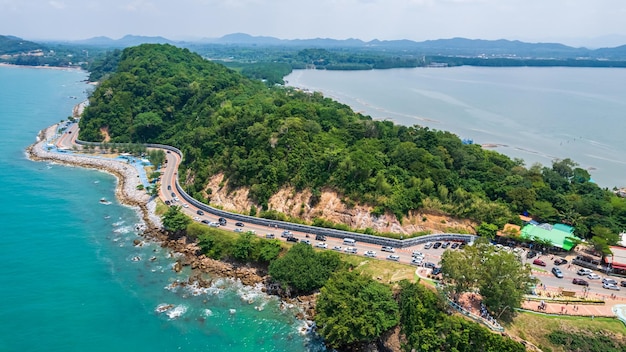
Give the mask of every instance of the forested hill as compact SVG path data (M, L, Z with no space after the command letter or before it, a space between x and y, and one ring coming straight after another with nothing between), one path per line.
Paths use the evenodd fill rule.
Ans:
M147 44L123 50L116 72L96 89L80 122L81 139L90 141L129 142L157 142L176 146L185 153L181 182L191 195L204 200L211 196L203 191L209 176L223 171L232 187L250 186L250 195L261 207L265 207L270 196L285 185L311 189L314 195L311 203L325 186L344 193L346 202L375 204L374 214L389 212L401 217L413 209L424 208L501 226L508 221L515 221L517 213L527 211L540 220L565 222L576 226L578 235L613 237L626 223L626 205L624 200L590 182L588 173L569 160L560 161L550 167L534 166L525 169L522 162L474 145L464 145L456 135L426 128L400 126L388 121L375 121L352 111L349 107L322 96L285 88L269 88L258 81L249 80L223 66L205 60L187 50L168 45Z

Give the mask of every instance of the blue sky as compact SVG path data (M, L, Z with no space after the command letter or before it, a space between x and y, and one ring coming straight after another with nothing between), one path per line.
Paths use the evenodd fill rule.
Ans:
M96 36L106 36L116 39L128 34L166 37L171 39L212 38L239 32L260 36L272 36L284 39L331 38L339 39L356 38L364 40L379 39L403 39L420 40L460 37L479 39L515 39L532 42L559 42L576 46L614 46L626 43L626 0L317 0L313 1L295 0L0 0L0 34L19 36L28 39L84 39Z

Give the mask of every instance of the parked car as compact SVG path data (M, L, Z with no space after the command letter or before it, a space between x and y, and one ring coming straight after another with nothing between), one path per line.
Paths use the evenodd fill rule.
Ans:
M593 273L593 271L589 269L585 268L582 268L577 271L577 275L582 276L586 276Z
M287 237L286 241L291 242L295 242L296 244L299 240L295 237L292 236L288 237Z
M381 251L394 253L395 251L396 250L392 247L388 246L382 246Z
M589 286L589 284L586 280L577 278L574 278L572 281L573 284L585 286Z
M424 245L424 249L430 249L433 245L433 243L432 242L428 242Z
M342 247L340 246L335 246L334 245L333 250L338 251L342 251Z
M326 236L322 235L318 235L320 234L316 235L315 240L318 241L326 241Z
M546 265L546 264L543 260L537 259L536 258L533 262L533 264L540 266L541 266L545 267Z
M538 253L536 251L532 251L532 250L528 252L526 256L529 259L531 259L537 256Z
M451 243L449 242L445 242L441 247L444 249L448 248L449 247Z
M620 289L620 287L614 284L605 283L604 285L603 283L603 288L611 290L615 290L619 291Z
M620 281L620 286L625 287L626 287L626 281L622 280L624 281Z
M552 273L558 278L563 278L564 276L561 270L557 267L553 267L552 269Z
M427 262L422 265L426 268L434 268L437 266L433 263L431 262Z
M364 255L367 257L376 257L376 253L375 251L367 250L369 251L365 251Z
M559 259L554 260L554 265L560 265L567 264L568 262L567 260L562 258L557 258Z
M276 236L272 233L267 233L265 236L266 239L274 239L275 237Z
M324 242L318 242L316 245L317 248L327 249L328 247L328 245Z
M245 226L243 222L237 222L236 221L235 226L241 227L244 227Z
M600 279L600 276L598 274L592 273L588 275L587 274L588 279Z
M437 249L442 246L441 242L435 242L432 248L435 249Z
M436 267L432 269L432 273L433 275L437 275L441 273L441 267Z
M464 243L463 241L461 244L460 242L459 249L464 249L466 245L465 241Z
M400 257L397 255L391 254L387 256L387 259L393 261L399 261Z
M451 249L455 249L459 247L459 243L458 242L454 242L453 244L452 242Z

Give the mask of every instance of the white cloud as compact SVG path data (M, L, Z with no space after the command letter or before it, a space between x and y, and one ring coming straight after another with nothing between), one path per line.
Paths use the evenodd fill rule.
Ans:
M48 2L49 5L57 9L62 9L66 8L66 4L64 3L65 2L52 0Z

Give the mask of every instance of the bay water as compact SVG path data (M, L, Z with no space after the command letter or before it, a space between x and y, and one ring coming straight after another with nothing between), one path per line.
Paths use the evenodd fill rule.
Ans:
M176 258L156 244L147 243L139 248L132 242L140 238L134 230L139 218L135 210L121 205L114 198L115 177L105 173L44 162L34 162L26 159L25 148L35 141L38 131L69 116L74 105L87 97L86 72L9 67L0 66L0 193L2 197L0 204L0 260L0 351L312 351L324 349L319 341L298 332L303 323L295 319L293 310L281 308L280 302L261 293L259 289L246 287L229 280L216 280L210 289L176 287L173 283L187 281L188 272L174 273L171 268ZM111 205L100 204L100 198L111 200Z
M527 167L537 162L548 167L554 160L570 158L589 171L593 180L603 187L626 187L626 69L608 68L525 67L503 68L462 66L450 68L423 68L353 71L297 70L284 78L290 86L321 92L375 119L387 119L406 126L418 125L453 132L463 139L468 139L514 158L523 158Z

